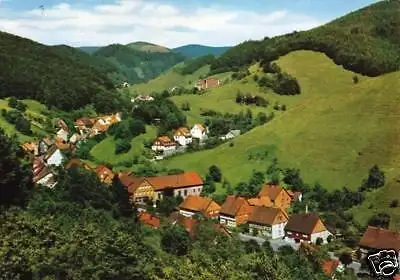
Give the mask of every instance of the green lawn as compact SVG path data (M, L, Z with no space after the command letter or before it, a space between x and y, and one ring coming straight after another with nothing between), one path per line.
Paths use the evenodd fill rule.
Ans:
M134 85L128 89L132 92L136 92L142 94L150 94L153 92L161 92L165 90L169 90L174 87L185 87L187 88L194 87L195 84L200 77L206 75L209 71L209 66L205 66L201 68L192 74L190 75L183 76L175 70L180 67L178 65L165 73L150 81L146 83Z
M41 112L46 109L46 106L34 100L22 100L27 105L27 109L25 114L31 121L31 127L33 132L44 136L49 134L45 131L41 124L37 122L32 119L33 117L45 119L47 118ZM15 126L7 122L0 114L0 127L4 129L7 134L10 135L16 134L18 136L18 140L22 143L29 141L35 140L35 137L22 134L15 129ZM10 110L7 99L0 99L0 110L3 109Z
M248 179L253 170L265 170L274 156L278 158L281 166L299 168L306 182L311 183L319 182L328 189L335 189L346 185L353 189L358 187L372 165L377 164L384 169L389 181L399 175L400 159L400 120L399 116L400 106L400 73L396 72L375 78L361 77L359 84L354 85L352 81L354 74L336 65L323 54L309 51L297 51L282 58L277 62L281 67L299 80L302 88L302 94L294 97L274 97L288 105L288 110L278 116L271 122L235 139L233 148L226 144L215 149L179 156L162 163L168 168L180 168L197 170L204 175L210 165L215 164L220 167L225 177L233 184ZM235 82L210 93L206 96L190 96L194 108L189 114L193 113L193 119L198 117L196 111L199 107L233 111L239 110L233 101L235 93L234 87L241 86ZM400 197L400 188L394 183L390 183L376 196L388 205L394 196ZM268 156L262 160L249 160L249 155L253 149L262 149L269 152ZM256 90L254 83L250 82L244 86ZM177 103L188 96L172 98ZM228 86L232 88L232 97L227 92Z
M116 167L120 166L124 163L129 161L132 162L135 156L138 156L142 154L144 148L143 141L146 140L151 140L155 139L156 135L156 128L152 126L146 126L146 134L141 135L132 139L131 144L132 146L129 152L119 155L115 155L115 142L114 137L110 136L105 139L92 148L91 154L94 158L96 162L108 163Z

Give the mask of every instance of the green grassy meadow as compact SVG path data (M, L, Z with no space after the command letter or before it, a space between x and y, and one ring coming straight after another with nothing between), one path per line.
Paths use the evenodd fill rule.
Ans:
M298 79L302 89L302 94L298 96L281 97L275 95L276 100L288 105L288 110L278 116L271 122L233 140L234 146L230 147L228 143L214 149L175 157L162 163L168 168L183 168L187 170L196 170L204 175L212 164L219 166L227 179L234 184L249 178L253 170L265 170L273 157L277 157L282 167L299 168L305 181L310 184L318 182L328 189L332 190L346 185L353 189L358 187L372 165L377 164L385 171L389 183L377 194L370 194L369 201L384 201L388 206L392 197L400 197L400 190L392 180L399 175L400 151L399 153L400 133L399 103L400 95L400 73L397 72L374 78L359 76L360 82L354 85L352 79L355 74L336 65L324 54L307 51L298 51L281 58L278 62L280 67ZM236 110L234 101L235 93L235 82L210 92L208 96L185 96L173 97L174 101L179 104L183 98L190 103L193 108L188 114L193 114L192 119L198 118L196 111L200 107L232 111ZM249 155L269 153L263 158L249 159ZM245 86L257 90L255 83L250 81ZM226 90L229 86L233 90Z
M115 155L115 141L113 136L109 136L92 148L91 153L96 163L108 163L112 165L118 169L126 162L132 162L135 156L140 156L144 149L143 141L147 140L151 140L155 139L156 135L156 128L152 126L146 126L146 133L138 136L132 139L131 143L132 147L127 153L119 155Z
M27 105L27 109L25 113L24 113L31 122L31 127L33 132L40 135L44 136L48 134L44 129L40 123L36 122L33 118L41 118L45 120L46 116L41 113L46 109L46 106L34 100L23 100L21 101ZM33 136L24 135L16 130L14 125L7 122L0 114L0 127L9 135L17 134L18 140L22 143L33 140L36 138ZM0 110L4 109L8 110L12 109L8 105L8 99L0 99Z

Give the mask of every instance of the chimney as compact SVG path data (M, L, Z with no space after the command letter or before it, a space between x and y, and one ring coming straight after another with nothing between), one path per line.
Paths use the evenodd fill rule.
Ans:
M306 213L307 215L308 211L308 204L306 204L305 214Z

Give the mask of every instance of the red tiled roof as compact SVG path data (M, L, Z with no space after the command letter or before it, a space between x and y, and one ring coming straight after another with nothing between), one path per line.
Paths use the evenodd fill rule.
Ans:
M151 214L144 212L143 212L139 214L139 220L145 224L151 227L155 228L159 228L160 226L160 219L151 215Z
M190 172L185 172L180 174L163 176L151 177L146 177L146 180L154 187L156 191L162 190L170 188L180 188L194 186L199 186L205 184L201 178L197 173L193 171L188 171Z
M193 212L197 212L201 213L206 216L209 216L209 213L207 211L211 205L212 206L218 211L220 208L220 206L212 200L208 198L197 196L189 195L191 196L186 197L186 198L179 206L180 209L187 210Z
M197 127L202 131L200 132L204 132L206 130L204 126L201 124L195 124L194 127Z
M278 185L273 185L267 184L265 185L264 185L260 192L259 191L258 197L262 197L266 196L270 198L271 200L275 200L278 195L283 191L284 191L288 192L285 189Z
M248 202L246 198L233 195L226 197L225 203L222 206L220 210L220 214L229 215L227 216L235 217L241 213L239 212L247 212L251 213L248 211L251 207ZM241 208L245 208L243 209L241 211Z
M189 129L185 127L180 127L182 128L179 128L175 131L174 136L181 136L190 137L191 135Z
M332 276L338 266L339 266L340 262L339 260L325 260L323 263L322 267L324 272L327 276Z
M254 223L262 225L271 225L278 224L286 222L288 218L285 212L278 208L267 207L259 206L253 206L252 212L248 220L249 223ZM282 220L277 218L282 217ZM279 215L282 214L281 216Z
M161 137L157 137L153 144L153 145L158 146L176 146L176 143L173 141L167 136L159 136Z
M285 226L285 230L287 231L291 231L306 234L312 234L317 224L320 219L318 213L300 213L298 214L292 214L289 218L287 225Z
M363 235L359 243L360 247L365 247L375 249L392 249L400 251L400 232L397 232L386 229L370 226L369 226Z

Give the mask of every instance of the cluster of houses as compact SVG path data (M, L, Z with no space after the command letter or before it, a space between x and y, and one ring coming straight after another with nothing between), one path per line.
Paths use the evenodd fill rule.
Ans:
M92 118L87 118L87 117L76 120L74 125L76 130L79 134L76 136L84 139L91 138L95 136L106 132L112 125L117 123L121 121L121 114L119 113L103 116Z
M183 150L189 145L195 141L200 144L203 144L208 138L209 129L201 124L195 124L190 130L186 127L181 127L175 130L173 135L173 139L166 135L160 136L155 139L152 145L151 149L159 155L163 155L159 158L162 159L162 156L167 156L176 153L180 148ZM232 139L239 136L242 132L239 130L231 130L225 135L219 138L224 141Z
M248 225L249 232L254 235L259 235L269 239L286 239L293 242L305 242L316 243L319 238L325 244L331 234L316 213L307 213L288 215L287 211L294 202L302 199L301 193L294 193L280 186L266 184L255 199L232 195L227 197L223 205L218 204L210 199L200 196L204 182L197 173L192 171L174 175L151 177L137 177L133 174L121 173L119 178L129 191L132 201L137 204L153 201L155 204L165 196L181 196L184 200L179 207L179 214L184 217L191 218L201 215L205 217L218 220L220 225L230 229L243 225Z
M288 210L294 202L302 200L302 194L298 192L293 192L278 185L265 184L255 198L232 195L228 196L222 205L209 198L200 196L204 183L200 176L194 171L174 175L151 177L137 177L132 173L120 173L119 178L130 194L132 202L139 206L151 200L155 205L166 196L181 196L184 200L178 207L177 211L173 212L166 220L170 224L181 224L192 238L195 234L197 225L202 223L202 217L214 220L214 229L228 236L232 236L232 230L237 227L246 226L249 234L271 240L280 239L290 243L298 243L311 248L316 245L327 243L333 235L324 223L318 213L305 211L304 213L288 214ZM385 249L393 249L400 252L400 232L396 232L385 229L369 226L359 242L359 247L364 259L369 252ZM153 228L159 228L161 224L161 219L148 213L142 208L138 218L144 224ZM336 272L343 272L344 266L337 260L328 260L323 263L323 269L327 275L334 277Z
M199 144L203 143L208 137L207 135L209 131L206 127L201 124L196 124L189 130L188 128L184 127L179 128L174 132L173 139L166 135L160 136L155 139L152 145L151 149L158 154L165 156L170 155L175 153L179 147L185 148L189 145L194 141L198 141Z
M48 137L35 141L23 143L22 147L31 163L32 161L33 182L36 184L45 186L51 188L55 187L56 183L57 167L63 167L64 161L66 160L65 153L74 153L81 142L87 138L93 137L108 130L110 126L122 120L119 113L110 115L93 118L84 118L76 120L75 125L76 132L72 133L65 121L61 120L57 121L57 131L53 137ZM100 177L104 174L111 172L110 168L105 171L106 166L101 166L97 169L93 168ZM103 180L101 181L109 182L108 177Z

